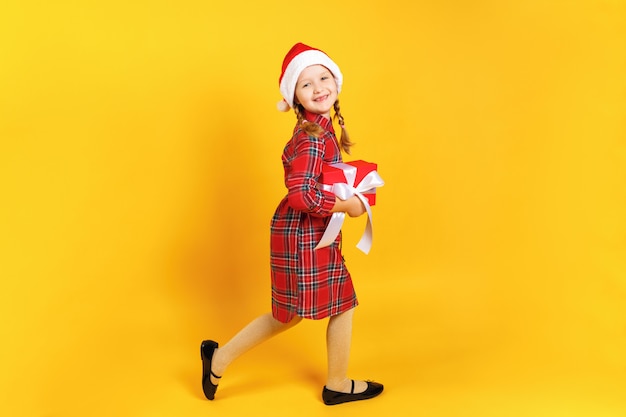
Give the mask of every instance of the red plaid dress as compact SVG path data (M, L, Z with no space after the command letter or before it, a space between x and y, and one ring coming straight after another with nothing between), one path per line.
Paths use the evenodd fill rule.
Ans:
M321 238L330 218L330 211L334 205L335 197L332 193L318 189L317 185L323 164L337 163L343 161L331 121L320 115L306 114L307 120L319 124L326 132L318 138L310 136L296 126L292 137L285 147L282 157L288 194L279 204L272 219L271 228L272 311L274 318L285 323L297 316L312 319L320 319L339 314L355 307L358 303L350 275L344 263L341 251L341 233L332 245L318 250L314 249Z

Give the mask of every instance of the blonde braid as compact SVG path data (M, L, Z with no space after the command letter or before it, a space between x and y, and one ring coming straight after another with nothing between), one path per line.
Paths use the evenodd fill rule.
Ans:
M303 109L301 105L297 103L294 103L294 111L296 115L297 119L297 125L302 125L304 124L304 120Z
M345 128L345 122L340 110L339 99L334 103L335 117L337 119L342 131L340 139L340 145L344 152L346 152L349 156L350 152L350 148L355 144L350 140L349 134Z

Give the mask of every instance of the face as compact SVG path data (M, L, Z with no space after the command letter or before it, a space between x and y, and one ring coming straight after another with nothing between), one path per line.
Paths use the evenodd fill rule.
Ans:
M321 65L314 65L305 68L300 74L296 84L295 95L296 102L302 104L307 111L325 116L330 119L330 111L337 99L337 85L333 75L327 68Z

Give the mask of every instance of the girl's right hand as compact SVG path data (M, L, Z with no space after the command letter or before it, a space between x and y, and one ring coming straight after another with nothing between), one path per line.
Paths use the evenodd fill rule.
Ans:
M350 202L350 208L345 212L351 217L358 217L364 214L366 211L365 207L361 200L356 196L352 196L348 201Z

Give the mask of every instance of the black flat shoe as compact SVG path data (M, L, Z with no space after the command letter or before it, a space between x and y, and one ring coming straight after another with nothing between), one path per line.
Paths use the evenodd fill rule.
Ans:
M204 340L201 345L202 373L202 380L203 392L207 399L213 400L217 389L218 385L211 383L211 376L217 379L222 377L214 374L211 367L212 363L212 359L215 351L218 347L218 343L211 340Z
M355 384L353 379L351 393L343 393L330 390L324 387L322 394L323 401L327 405L335 405L347 402L365 400L373 398L381 394L384 388L382 384L370 381L367 381L367 389L361 393L354 393L354 388Z

